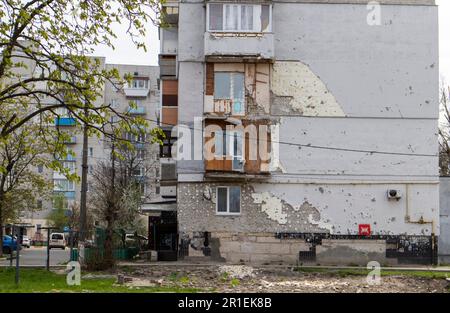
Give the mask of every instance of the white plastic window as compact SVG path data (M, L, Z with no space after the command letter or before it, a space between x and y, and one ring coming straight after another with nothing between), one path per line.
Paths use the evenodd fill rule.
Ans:
M216 210L217 214L228 215L226 214L232 215L236 215L240 214L241 210L240 205L241 190L239 186L229 186L225 187L217 187L216 191L217 201L217 205Z
M230 4L222 3L208 3L208 31L227 32L271 32L271 18L272 14L270 5L235 4L235 3Z

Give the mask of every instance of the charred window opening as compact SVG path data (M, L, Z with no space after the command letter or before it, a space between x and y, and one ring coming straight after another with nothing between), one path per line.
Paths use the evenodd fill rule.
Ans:
M172 136L171 133L173 132L170 130L164 130L165 138L159 138L161 139L163 144L161 145L160 146L160 157L163 158L171 158L172 156L172 148L174 143L176 142L177 138Z

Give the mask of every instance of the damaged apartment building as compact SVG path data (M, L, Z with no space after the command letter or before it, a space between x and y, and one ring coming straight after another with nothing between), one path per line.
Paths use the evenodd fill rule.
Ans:
M161 122L168 135L162 152L167 158L168 184L176 187L176 199L166 200L154 205L154 246L160 249L176 250L179 258L191 258L238 263L276 263L365 264L372 260L383 264L432 263L436 261L439 227L438 126L438 10L433 0L382 0L379 6L361 0L217 1L167 1L164 5L169 26L160 28L161 49L160 68L162 102Z

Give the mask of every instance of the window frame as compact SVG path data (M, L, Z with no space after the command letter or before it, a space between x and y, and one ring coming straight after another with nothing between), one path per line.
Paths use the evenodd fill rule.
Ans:
M214 71L214 86L213 101L231 101L231 108L230 108L232 116L245 116L246 112L246 107L245 84L245 72L229 71ZM216 89L218 85L216 78L217 74L221 75L225 74L228 76L229 84L229 88L227 97L219 97L216 93ZM241 98L235 98L236 90L236 83L240 78L242 81L242 89ZM236 112L235 107L235 100L240 100L241 104L241 110Z
M237 186L233 185L235 186L216 186L216 215L229 216L240 216L242 211L241 200L242 190L241 186ZM231 187L239 188L239 212L230 212L230 188L233 188ZM227 190L227 197L226 195L227 205L226 212L222 211L219 211L219 192L217 191L222 188Z
M60 192L70 192L75 191L75 182L71 180L65 179L53 179L53 191ZM63 188L58 188L64 184Z
M149 79L147 78L137 77L133 77L131 81L131 84L127 87L131 89L144 90L149 89ZM143 87L138 86L141 84L138 82L143 82Z
M273 6L274 5L262 3L257 4L248 2L238 3L232 2L228 3L224 2L208 2L206 10L206 31L212 33L262 33L260 34L268 33L272 33L273 31L272 19L273 13L272 14ZM242 30L242 24L241 26L242 16L242 6L249 6L250 4L254 7L260 6L260 12L262 12L262 6L269 6L269 23L268 30L264 31L262 29L258 30ZM238 27L240 29L234 30L229 30L225 29L226 20L225 15L226 5L239 5ZM222 29L220 30L210 29L210 5L218 5L222 5ZM255 25L255 16L253 16L253 28ZM255 14L255 10L253 8L253 14Z

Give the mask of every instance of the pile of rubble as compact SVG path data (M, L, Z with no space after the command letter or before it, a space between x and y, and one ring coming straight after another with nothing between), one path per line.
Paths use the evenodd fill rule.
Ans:
M350 293L424 293L447 292L448 284L445 279L435 279L421 278L404 275L396 276L383 276L379 285L368 284L365 276L355 276L349 275L344 277L324 272L313 273L298 272L291 269L269 268L256 268L240 265L236 266L218 265L216 266L168 266L164 267L160 266L137 267L132 269L128 269L126 273L119 273L120 283L133 287L155 286L195 288L207 292L291 292L314 293L327 292Z

